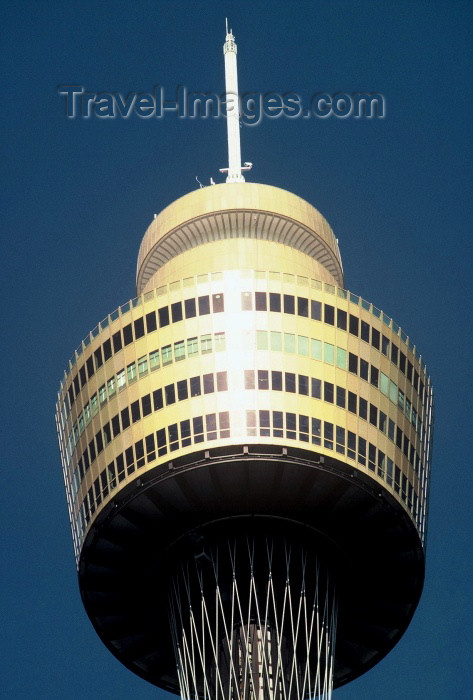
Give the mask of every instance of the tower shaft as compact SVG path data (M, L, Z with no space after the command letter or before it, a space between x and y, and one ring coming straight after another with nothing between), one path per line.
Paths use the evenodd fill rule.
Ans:
M225 43L223 49L224 54L225 70L226 110L227 119L228 165L227 182L244 182L244 176L242 175L240 141L240 121L237 64L237 48L232 30L228 31L228 24Z

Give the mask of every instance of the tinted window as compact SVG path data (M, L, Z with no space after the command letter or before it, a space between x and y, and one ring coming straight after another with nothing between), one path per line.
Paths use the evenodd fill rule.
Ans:
M270 311L276 312L280 312L281 310L281 295L276 293L270 293Z
M181 321L183 319L182 304L181 302L176 302L172 304L171 305L171 315L172 321L173 323Z
M299 316L308 317L309 306L308 301L310 301L306 298L298 297L297 300L298 310L297 312Z
M255 295L255 309L261 311L266 311L267 309L267 296L265 292L256 292Z
M295 297L292 295L288 295L284 294L284 313L293 314L295 313Z
M335 319L335 310L333 306L332 305L324 304L324 322L331 325L334 325Z
M158 310L159 324L160 327L164 327L168 325L169 325L169 309L167 306L163 306L165 307L162 307Z
M311 300L311 319L316 320L321 320L321 302L315 300Z
M354 335L358 337L358 328L359 322L357 317L351 314L350 313L349 320L349 332Z
M339 309L337 309L337 327L342 330L346 330L347 328L347 312L343 310Z
M124 344L125 346L133 342L133 334L132 327L131 323L126 325L123 329L123 336Z
M198 301L199 315L206 315L210 313L210 305L209 296L207 296L209 295L199 296Z
M146 314L146 318L147 332L149 333L155 331L157 328L155 311L153 311Z
M185 317L187 318L191 318L196 316L196 304L195 299L191 298L192 299L187 299L184 301L185 313Z
M134 325L135 339L141 338L144 334L144 320L142 316L141 318L139 318L134 321Z

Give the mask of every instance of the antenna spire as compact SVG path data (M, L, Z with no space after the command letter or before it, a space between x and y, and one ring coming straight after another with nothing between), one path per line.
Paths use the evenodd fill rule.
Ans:
M223 47L225 66L225 99L226 105L227 127L228 157L228 168L222 168L219 172L227 172L226 182L244 182L244 177L241 172L251 168L251 164L245 163L243 168L241 164L240 133L240 124L239 101L237 66L237 47L232 30L228 28L228 20L226 17L226 39Z

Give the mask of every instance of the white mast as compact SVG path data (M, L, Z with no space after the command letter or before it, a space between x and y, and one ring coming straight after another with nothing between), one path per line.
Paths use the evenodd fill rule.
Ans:
M228 168L223 168L219 171L227 173L226 182L244 182L244 177L241 172L252 168L251 163L245 163L243 168L241 164L240 131L239 97L238 88L237 61L237 47L234 36L231 29L228 29L228 21L226 18L226 39L223 48L225 64L225 81L227 120L228 164Z

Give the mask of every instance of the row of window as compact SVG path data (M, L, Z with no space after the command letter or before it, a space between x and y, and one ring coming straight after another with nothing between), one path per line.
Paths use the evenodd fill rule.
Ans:
M226 372L217 372L182 380L157 389L135 401L131 405L124 408L103 425L92 438L79 459L72 481L73 499L77 491L78 487L94 460L111 441L131 425L166 406L198 396L224 391L228 389ZM75 449L72 444L69 449Z
M126 386L160 368L199 354L206 354L225 350L225 332L210 334L205 334L178 341L154 350L123 368L109 378L88 401L79 415L77 421L72 428L72 432L81 435L84 428L97 413L100 407ZM63 413L63 422L66 417Z
M382 411L362 397L330 382L324 381L317 378L287 372L260 370L244 370L244 377L245 389L254 389L280 391L284 391L312 397L338 406L349 411L370 423L388 437L404 454L418 475L422 472L422 463L421 458L414 445L398 426Z
M395 463L373 444L351 431L327 421L312 417L288 412L264 410L246 410L246 416L247 436L254 436L282 438L310 443L349 457L378 475L402 497L415 517L417 513L418 498L413 486L408 478Z
M256 345L258 350L271 350L295 353L333 365L345 370L347 369L347 354L348 356L348 370L381 391L386 396L399 408L416 427L421 420L420 415L404 392L385 374L376 367L357 355L337 346L314 338L276 331L256 330ZM422 411L422 406L419 402L418 408Z
M139 440L120 454L101 472L89 489L79 510L77 521L79 539L81 539L90 520L96 509L115 487L126 478L149 463L166 454L188 446L214 440L218 438L224 439L230 437L230 421L229 412L219 412L180 421L154 432Z
M224 312L224 294L205 295L191 298L161 307L156 311L152 311L117 330L114 334L95 350L74 376L68 389L69 403L70 408L81 389L100 367L117 352L145 335L173 323L198 316L202 316L214 313Z
M370 344L391 360L394 365L405 375L423 401L424 386L418 372L398 346L373 326L352 314L328 304L304 297L270 292L242 292L241 306L242 310L281 312L321 321L353 335Z

